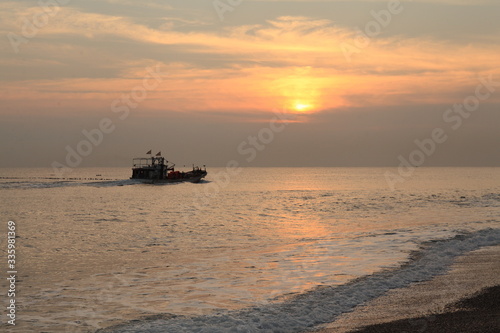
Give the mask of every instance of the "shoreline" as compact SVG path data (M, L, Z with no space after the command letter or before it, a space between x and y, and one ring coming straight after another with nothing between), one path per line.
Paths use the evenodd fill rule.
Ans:
M446 274L437 276L428 281L415 283L407 287L391 290L384 295L357 307L351 312L343 314L335 321L313 331L317 333L350 333L357 332L361 333L390 332L473 332L474 327L478 327L477 332L490 332L482 324L488 322L495 327L491 332L497 332L500 325L500 311L498 310L500 282L500 245L483 248L473 251L457 258ZM497 305L496 314L478 304L477 299L482 299L494 310ZM475 306L463 306L467 304ZM456 329L465 328L461 331Z
M142 318L102 330L98 332L158 332L175 331L190 332L205 330L226 332L225 328L234 327L244 328L249 332L256 332L264 328L278 328L282 332L304 332L339 333L355 332L360 329L370 326L400 321L398 328L390 328L385 331L366 331L362 333L383 332L402 332L407 330L399 328L411 326L410 332L427 332L430 323L436 321L437 316L447 312L452 313L457 310L450 305L476 294L485 288L500 285L500 245L487 245L461 255L470 245L463 239L450 240L443 248L443 243L438 243L423 254L420 264L408 264L398 271L381 273L335 288L319 288L282 304L273 304L267 307L257 308L211 316L192 317L176 316ZM405 283L406 275L414 276L416 273L424 282ZM492 240L493 234L481 234L483 244L495 244ZM468 325L480 327L470 319L466 319ZM478 308L475 314L484 315L485 310ZM325 323L329 320L335 321L319 326L313 326L320 322ZM490 304L496 304L497 298L490 298ZM448 261L447 256L454 256L453 261ZM450 332L462 332L451 328ZM353 303L361 305L353 308ZM300 318L300 320L290 320L290 318ZM433 272L441 275L428 275ZM451 319L444 319L445 324Z

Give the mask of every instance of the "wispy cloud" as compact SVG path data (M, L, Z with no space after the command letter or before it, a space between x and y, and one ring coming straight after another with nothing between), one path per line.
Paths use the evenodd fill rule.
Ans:
M253 24L227 26L218 30L180 31L178 25L209 25L211 22L167 16L172 6L150 3L165 12L165 16L157 15L164 22L155 27L147 26L134 17L87 12L75 7L64 7L25 49L22 58L3 55L0 60L6 79L0 84L3 99L12 103L23 101L23 105L39 105L51 100L78 101L90 107L114 98L115 93L128 90L135 80L143 76L140 70L150 64L161 62L169 74L168 89L153 94L150 103L143 106L152 110L225 110L232 113L241 110L264 111L279 107L293 108L300 105L311 110L333 109L346 106L395 105L406 103L451 103L457 91L464 91L481 75L487 72L500 75L498 64L499 43L490 43L491 39L498 41L498 37L491 35L483 41L471 42L465 45L429 37L386 36L372 39L370 46L355 56L352 63L346 62L340 48L340 43L354 40L358 30L338 25L330 20L307 17L283 16ZM4 33L17 30L22 22L20 18L33 16L38 9L23 3L8 2L0 5L2 20L0 30ZM122 5L134 5L131 1L107 0ZM3 45L2 50L7 52L8 46Z

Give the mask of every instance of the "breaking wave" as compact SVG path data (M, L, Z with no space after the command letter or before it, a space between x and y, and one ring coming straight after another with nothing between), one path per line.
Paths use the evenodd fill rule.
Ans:
M168 332L172 333L193 332L213 333L228 332L288 332L302 332L318 325L334 321L340 314L351 311L356 306L382 295L390 289L405 287L412 283L428 280L435 276L446 272L456 257L485 246L492 246L500 244L500 229L486 229L472 233L460 235L448 240L434 241L425 243L419 251L412 254L411 259L398 268L385 270L374 274L356 279L346 284L338 286L322 286L304 293L280 303L272 303L253 307L242 310L222 312L218 314L192 317L171 315L156 316L148 319L138 320L122 325L100 330L98 332L124 333L129 332Z

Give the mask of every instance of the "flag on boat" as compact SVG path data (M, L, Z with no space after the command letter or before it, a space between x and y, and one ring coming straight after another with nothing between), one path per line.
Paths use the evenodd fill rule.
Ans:
M150 150L145 154L152 154L152 150Z
M161 151L157 153L156 156L161 156Z

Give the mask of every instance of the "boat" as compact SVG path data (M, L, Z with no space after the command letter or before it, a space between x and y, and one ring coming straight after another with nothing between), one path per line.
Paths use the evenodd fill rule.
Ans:
M206 167L202 168L193 166L193 170L186 172L175 171L175 164L169 162L163 157L157 155L146 158L134 158L133 161L132 175L130 179L152 184L163 183L175 183L184 182L199 183L207 174Z

